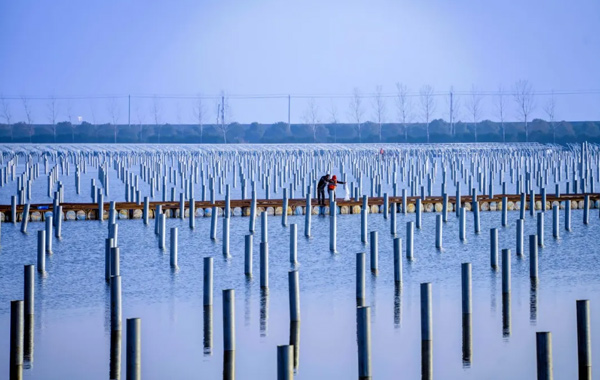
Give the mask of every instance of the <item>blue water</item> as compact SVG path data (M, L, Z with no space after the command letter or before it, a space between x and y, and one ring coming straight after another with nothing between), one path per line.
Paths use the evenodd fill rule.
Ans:
M597 210L592 210L591 223L583 226L581 210L573 210L573 231L561 230L561 240L552 239L551 214L546 213L545 246L539 253L539 282L537 292L530 292L528 235L536 232L536 219L527 215L525 226L525 259L515 256L515 223L519 212L509 212L509 227L500 227L500 212L481 212L481 234L474 235L471 212L467 218L467 242L459 242L457 220L453 213L444 227L443 252L435 250L435 214L424 213L422 229L415 232L415 261L403 260L403 287L397 298L393 280L392 241L388 222L381 214L369 214L369 230L379 230L379 276L367 275L367 303L372 309L372 372L376 379L419 378L421 369L419 283L433 282L433 374L440 379L498 379L535 377L535 331L553 332L554 374L557 379L576 378L577 366L575 300L591 299L592 352L599 352L600 261L596 243L600 228ZM198 218L194 231L189 229L187 220L168 219L168 227L179 227L179 271L171 271L168 252L159 250L153 224L145 227L141 220L119 220L123 298L123 319L139 316L142 320L142 374L145 379L221 378L223 365L223 346L221 289L235 288L236 310L236 373L239 380L276 378L276 346L290 342L287 276L289 265L289 228L281 226L280 217L269 216L270 282L268 300L261 296L259 285L259 259L260 221L254 239L254 278L248 281L243 274L244 235L248 233L248 217L231 217L231 258L223 258L221 243L209 240L209 218ZM62 241L54 241L54 253L47 257L45 278L36 277L35 347L33 361L24 372L24 379L107 379L109 368L110 329L108 288L104 281L104 240L108 232L106 221L64 221ZM337 253L329 252L329 218L313 216L312 238L304 238L304 216L289 216L289 223L298 223L298 249L301 297L300 351L296 379L356 379L358 367L356 335L355 273L356 252L367 252L367 269L369 246L360 243L360 218L356 215L339 215ZM43 223L30 223L27 235L19 233L19 226L3 222L0 255L0 343L0 377L8 377L9 300L22 299L23 265L36 263L36 233ZM503 335L501 273L489 268L489 229L493 227L499 227L500 248L512 248L512 283L510 336ZM473 357L470 366L462 362L460 263L473 263ZM207 355L203 346L202 257L214 256L213 348ZM414 215L398 215L398 236L405 238L405 221L414 220ZM126 362L125 341L122 345L122 378ZM593 357L593 366L600 365L597 355ZM219 218L219 237L223 222Z

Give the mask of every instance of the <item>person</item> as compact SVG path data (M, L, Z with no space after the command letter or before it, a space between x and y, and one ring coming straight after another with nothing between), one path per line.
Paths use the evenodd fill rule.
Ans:
M322 176L319 181L317 187L317 192L318 202L320 206L325 206L325 198L324 194L325 188L329 183L330 181L329 176L330 178L329 174L325 174L327 175Z
M339 181L337 179L336 175L333 175L332 179L329 181L328 190L328 192L331 199L332 196L335 201L335 190L337 186L337 184L345 184L345 182Z

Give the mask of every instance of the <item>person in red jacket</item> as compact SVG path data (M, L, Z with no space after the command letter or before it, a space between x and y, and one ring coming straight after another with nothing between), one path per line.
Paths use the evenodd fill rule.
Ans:
M339 184L345 184L345 182L339 181L338 182L336 175L333 175L328 185L328 191L330 198L330 200L332 196L335 201L335 191L338 183Z

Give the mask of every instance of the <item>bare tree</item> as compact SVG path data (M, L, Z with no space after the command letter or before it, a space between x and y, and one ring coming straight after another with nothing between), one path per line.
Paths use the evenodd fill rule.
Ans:
M517 109L519 114L524 121L525 133L526 138L526 142L528 142L528 123L529 117L533 110L535 106L534 99L534 95L532 85L526 80L520 80L515 83L514 88L514 100L517 105Z
M471 89L471 95L467 104L467 108L472 119L474 132L475 141L478 142L478 123L480 119L481 111L481 106L482 96L479 92L477 88L473 85Z
M362 99L360 91L358 88L354 88L353 92L353 96L350 103L350 115L352 120L356 122L357 133L359 138L359 142L362 142L361 133L361 123L364 112L362 105Z
M53 139L55 143L56 141L56 126L57 112L58 114L57 107L57 100L56 98L53 94L49 99L47 104L48 110L48 119L50 122L52 126L53 132Z
M436 106L433 87L429 85L424 85L420 90L420 95L421 107L424 120L426 125L426 131L427 143L431 142L430 141L429 125Z
M12 115L10 107L10 103L3 97L5 96L0 96L0 103L2 107L2 115L5 121L8 126L11 133L11 141L13 138L12 134L14 134L11 127Z
M118 142L117 141L117 125L120 114L120 109L117 102L116 98L113 97L109 102L108 107L108 111L111 118L111 123L113 127L114 135L114 143Z
M194 108L194 114L198 123L198 125L200 129L200 141L202 144L203 140L203 125L205 117L205 111L202 98L200 94L197 99L196 104Z
M453 86L451 86L448 98L449 114L449 120L451 136L455 136L456 131L455 130L455 124L459 117L460 111L460 99L455 93Z
M385 98L383 96L383 89L381 85L377 85L376 88L373 100L373 108L374 116L379 128L379 141L382 142L382 124L384 123L386 108Z
M403 126L405 138L405 141L408 141L408 123L411 116L411 101L408 95L408 87L405 85L400 83L396 83L397 92L396 103L398 111L399 118Z
M7 125L11 125L12 118L12 114L10 106L10 104L7 99L3 96L0 96L0 103L2 106L2 115Z
M316 130L319 122L319 118L318 114L319 112L318 107L314 98L310 98L308 101L307 106L304 117L305 121L311 129L313 136L313 142L316 142Z
M551 96L548 100L544 106L544 111L548 117L548 121L550 124L552 131L553 137L553 141L554 145L556 142L556 133L555 112L556 104L555 100L554 91L552 91Z
M159 99L155 96L153 97L152 106L152 112L158 139L158 143L160 143L161 131L160 122L161 110L161 106L159 102Z
M334 143L337 143L337 128L339 120L338 119L338 111L333 99L330 99L330 106L329 113L331 122L333 126L334 138Z
M506 114L505 105L505 94L502 86L499 86L498 93L496 96L496 103L495 101L498 118L501 124L502 134L503 138L503 142L506 142L505 125L504 126L505 120L505 112Z
M29 140L30 144L32 142L33 130L33 123L32 110L30 105L29 104L29 100L24 96L22 96L21 99L25 114L27 125L27 132L29 136Z
M227 133L229 128L231 115L231 110L228 99L224 91L221 91L220 103L218 104L217 126L223 134L223 140L226 145L227 142ZM218 122L220 117L220 123Z

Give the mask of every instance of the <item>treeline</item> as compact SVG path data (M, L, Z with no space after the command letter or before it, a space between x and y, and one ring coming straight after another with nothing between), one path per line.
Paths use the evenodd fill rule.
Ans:
M107 124L95 125L85 122L78 124L63 122L52 125L17 123L9 125L0 123L0 142L5 143L177 143L357 143L426 143L428 129L430 143L452 142L526 142L525 124L521 122L500 123L487 120L475 124L460 122L454 124L454 135L449 123L438 118L427 125L422 123L413 123L405 125L397 123L378 124L370 122L361 123L360 128L355 124L289 124L281 122L273 124L261 124L257 123L245 124L234 123L227 125L115 125ZM564 122L551 123L537 118L527 124L528 141L533 142L566 144L585 141L600 143L600 121Z

